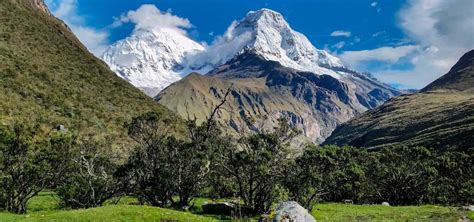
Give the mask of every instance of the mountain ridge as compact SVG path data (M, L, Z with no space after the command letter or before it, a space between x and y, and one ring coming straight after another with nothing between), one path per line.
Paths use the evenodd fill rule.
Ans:
M212 71L207 75L192 74L166 88L155 97L157 101L183 117L196 116L199 121L203 121L210 110L219 103L227 89L231 89L230 97L223 110L217 115L222 126L230 126L230 130L235 133L252 132L261 129L272 129L277 123L279 118L287 118L291 124L299 128L309 141L320 143L337 125L366 110L381 104L385 99L401 93L383 85L373 84L369 81L360 79L365 85L357 88L345 82L328 75L318 75L311 72L301 71L282 66L279 62L265 60L259 55L247 52L239 55L225 64ZM358 77L345 74L347 78L358 79ZM376 94L371 91L379 92L387 97Z
M284 66L303 71L308 71L318 74L326 74L338 78L339 74L330 68L343 67L342 61L323 50L316 49L307 38L302 34L293 30L280 13L267 9L262 9L257 11L251 11L240 21L231 25L225 33L209 46L204 46L194 41L182 32L176 32L172 35L173 41L165 40L168 32L166 29L134 31L131 36L112 44L101 57L120 77L125 79L151 96L191 72L197 72L205 74L235 57L246 52L258 54L267 60L276 61ZM150 35L146 33L155 33Z
M349 121L338 127L324 143L342 145L346 144L359 147L376 148L388 145L395 146L401 146L405 145L414 146L421 145L440 149L453 148L471 148L474 143L474 97L472 81L474 81L474 50L470 50L458 61L449 72L433 82L419 92L390 99L383 105Z

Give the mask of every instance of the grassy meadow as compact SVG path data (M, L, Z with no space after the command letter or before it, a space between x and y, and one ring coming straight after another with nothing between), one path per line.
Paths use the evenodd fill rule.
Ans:
M29 201L29 212L25 215L18 215L0 211L0 221L66 221L70 222L77 221L231 221L231 218L215 215L203 215L200 206L208 199L200 198L195 201L195 207L190 212L147 206L137 205L137 199L130 197L124 197L119 200L109 201L102 207L87 209L72 210L60 209L58 203L58 199L50 192L43 192ZM415 206L389 207L377 205L353 205L333 203L325 203L314 206L311 214L319 221L385 221L389 222L416 221L456 221L465 216L474 220L474 213L469 213L454 207L426 206ZM257 221L257 218L253 218L246 221Z

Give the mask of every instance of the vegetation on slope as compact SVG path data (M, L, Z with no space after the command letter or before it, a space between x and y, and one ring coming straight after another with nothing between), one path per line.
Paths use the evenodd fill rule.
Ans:
M419 145L441 149L454 148L466 149L474 146L474 87L472 83L474 79L474 50L465 54L451 71L428 86L419 93L397 97L390 100L383 105L367 112L338 127L324 143L341 145L346 144L359 147L377 148L386 145L398 146L403 145L414 146Z
M33 123L44 135L59 125L64 125L66 129L82 134L94 134L101 137L107 136L116 144L130 142L122 125L134 116L153 110L164 114L166 118L175 118L167 109L156 103L131 85L118 77L101 61L91 54L87 50L62 22L45 12L35 7L31 0L1 0L0 5L0 124L7 125L16 122L24 122Z

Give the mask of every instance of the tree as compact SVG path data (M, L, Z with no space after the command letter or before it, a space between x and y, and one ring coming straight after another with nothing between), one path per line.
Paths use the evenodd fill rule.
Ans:
M428 199L429 189L435 182L435 179L438 173L433 160L433 154L430 150L423 147L386 147L374 154L377 159L370 166L369 176L371 184L373 184L374 201L377 202L387 201L391 204L396 205L401 205L420 204Z
M132 183L128 187L133 187L133 191L144 201L156 206L165 206L169 204L173 206L184 208L189 206L190 203L202 188L209 176L212 153L219 139L221 133L214 119L218 112L225 103L230 92L229 88L220 103L213 109L205 122L198 127L195 118L186 120L186 133L184 138L177 138L169 133L169 123L160 121L159 114L153 112L134 118L128 126L129 135L137 142L137 146L129 159L128 164L121 169L130 173L121 173L131 179ZM172 197L176 195L178 199L177 201Z
M457 151L444 151L436 155L435 160L435 167L438 173L434 183L432 183L429 189L430 195L430 203L453 204L465 204L474 203L474 149L469 149L463 152Z
M366 151L346 146L342 147L330 146L320 147L313 145L309 145L301 156L296 158L294 163L289 169L287 174L290 175L285 181L285 185L288 189L290 193L290 197L302 204L306 208L311 209L313 204L319 200L338 202L348 199L358 202L362 202L366 194L367 183L366 174L367 169L364 164L364 162L370 161L369 155Z
M289 162L289 155L288 144L296 135L296 131L288 125L287 121L281 120L279 126L271 133L262 132L240 138L236 146L229 146L220 152L218 166L223 174L228 175L237 186L237 192L244 202L245 207L251 209L251 214L257 214L267 212L273 202L272 195L284 177L284 170Z
M167 131L166 126L158 123L157 113L148 113L143 116L135 118L130 125L130 131L131 137L136 139L137 143L137 147L130 157L127 164L124 168L130 172L134 184L131 184L135 193L141 197L144 201L156 206L165 206L168 204L178 207L187 207L203 185L210 171L211 147L216 146L212 141L221 133L216 127L205 124L197 126L196 121L187 121L187 137L178 139L171 135L162 133ZM174 194L178 197L178 201L173 198ZM213 121L208 124L215 124Z
M52 169L50 164L42 153L41 145L39 141L35 141L33 136L32 129L21 125L16 125L10 128L6 126L0 128L0 171L1 187L0 191L2 191L0 199L4 201L4 206L6 210L14 213L18 213L22 214L27 212L27 204L28 200L35 196L44 188L50 185Z
M104 152L104 148L109 147L109 145L91 138L84 138L76 143L73 149L70 151L68 156L62 156L70 160L65 162L67 170L59 180L57 188L55 190L59 197L63 206L74 208L88 208L100 206L107 200L113 197L118 191L118 187L113 175L117 167L108 154Z

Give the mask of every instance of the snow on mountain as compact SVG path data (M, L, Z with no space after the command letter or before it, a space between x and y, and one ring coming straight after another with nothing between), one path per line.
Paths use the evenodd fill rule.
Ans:
M123 40L116 42L107 49L102 58L118 76L123 78L152 97L164 88L174 82L179 80L182 76L192 71L182 64L187 64L186 60L187 54L193 54L198 52L204 50L204 47L189 38L184 33L171 29L164 28L157 30L146 30L140 29L136 31L129 37Z
M235 22L231 25L223 36L219 38L203 52L190 59L194 64L212 64L219 65L246 51L250 51L261 56L267 60L279 62L281 65L298 70L313 72L317 74L327 74L339 79L340 75L330 68L343 67L342 61L323 50L316 49L307 38L302 34L293 30L280 13L267 9L262 9L257 11L251 11L239 22Z
M155 95L164 88L191 72L198 72L204 74L245 52L251 52L258 55L267 60L279 62L283 66L302 71L308 71L317 74L327 74L339 79L345 74L334 70L343 67L342 61L323 50L316 49L307 38L302 34L293 30L280 13L267 9L260 10L249 12L244 19L231 25L223 35L219 37L210 46L204 46L191 39L183 32L164 28L153 31L140 29L134 32L131 36L112 45L104 54L102 58L119 76L125 79L151 96Z

